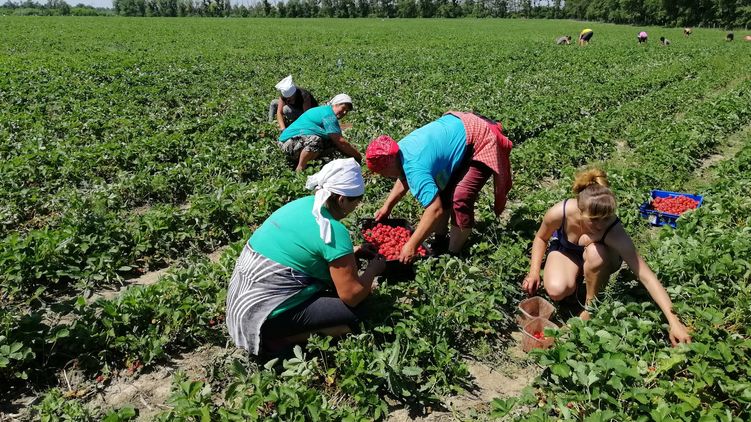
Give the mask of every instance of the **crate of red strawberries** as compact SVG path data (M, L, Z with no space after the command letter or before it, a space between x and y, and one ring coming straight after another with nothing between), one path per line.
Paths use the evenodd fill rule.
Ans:
M640 213L642 217L648 219L652 225L659 226L668 225L675 228L677 220L684 212L698 208L703 203L703 196L690 194L658 190L652 190L650 200L643 203L640 207Z
M387 262L385 273L390 275L403 274L412 270L411 265L402 264L398 259L402 248L410 237L413 231L407 220L401 219L384 219L377 221L371 218L360 219L361 233L365 242L373 244L378 249L378 253L384 256ZM430 255L428 248L423 244L418 249L418 258Z

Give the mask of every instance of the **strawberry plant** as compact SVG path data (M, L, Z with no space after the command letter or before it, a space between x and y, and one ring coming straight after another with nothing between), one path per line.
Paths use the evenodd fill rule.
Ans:
M127 408L101 414L85 410L80 399L66 399L54 389L55 373L72 360L95 381L99 375L105 383L119 372L135 378L183 351L207 343L226 344L222 315L227 282L239 251L251 231L282 204L306 194L303 175L293 174L276 143L276 128L264 115L282 68L322 99L344 90L356 100L344 135L361 148L378 133L400 138L450 109L473 110L500 120L515 146L511 158L514 176L508 212L499 221L493 216L489 189L478 198L477 225L466 251L458 258L428 259L417 264L414 281L385 280L366 304L368 311L359 332L337 341L316 336L290 358L264 366L237 363L223 382L175 377L171 406L161 420L212 419L353 420L386 418L394 402L424 412L472 383L465 361L482 346L495 362L513 358L506 351L517 301L523 297L518 287L528 268L528 248L545 210L568 195L572 173L580 166L596 164L606 168L619 201L619 217L667 288L680 315L693 330L694 344L676 349L667 348L662 317L631 277L620 273L603 295L590 323L575 320L557 334L553 348L533 353L545 370L531 394L492 401L489 416L544 420L749 420L749 294L748 147L717 167L709 183L695 183L703 161L744 131L751 116L751 84L737 72L750 64L744 45L708 41L721 32L709 29L669 48L633 50L632 28L608 25L588 48L559 48L550 41L562 31L580 31L579 22L490 20L425 22L393 21L255 22L252 29L240 22L119 20L2 17L0 73L0 114L0 377L13 391L49 390L37 417L118 420L133 417ZM652 232L634 211L648 189L656 188L705 194L705 205L683 216L678 230ZM116 298L91 302L77 296L171 264L176 267L153 285L128 288ZM353 230L358 218L371 217L387 194L391 184L366 172L367 190L361 206L344 222ZM393 213L415 223L423 210L412 198L405 198ZM191 257L233 244L218 265ZM393 257L401 247L396 241L381 253ZM291 42L269 45L264 33Z

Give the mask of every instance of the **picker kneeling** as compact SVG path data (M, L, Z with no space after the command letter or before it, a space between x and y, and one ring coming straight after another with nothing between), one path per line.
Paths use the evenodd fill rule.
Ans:
M302 343L313 333L337 336L350 332L359 319L358 304L372 292L374 278L384 270L385 262L383 258L374 254L363 274L359 276L355 255L368 255L368 251L353 247L348 230L340 221L356 208L364 193L364 183L359 165L353 158L332 161L307 180L306 187L317 190L315 194L290 202L273 213L254 233L244 248L234 270L227 295L227 322L229 333L237 346L246 349L253 354L259 354L261 346L272 352L296 343Z
M290 160L294 162L298 173L306 168L308 162L323 156L329 155L337 150L346 156L351 157L360 162L362 158L360 152L343 137L339 120L345 117L353 108L352 100L347 94L337 94L327 105L311 108L305 112L282 132L278 139L281 147Z
M640 255L616 215L616 200L609 186L606 174L601 170L593 169L577 174L573 188L576 198L559 202L547 211L533 242L530 271L523 282L523 288L530 296L535 294L540 282L540 270L547 248L547 257L544 270L544 288L552 300L559 301L576 294L580 287L577 281L582 274L586 285L585 307L590 305L611 274L619 270L623 260L637 276L666 317L670 327L669 336L672 343L690 342L691 338L686 328L672 309L672 301L654 273ZM586 309L579 315L584 319L588 319L590 315Z

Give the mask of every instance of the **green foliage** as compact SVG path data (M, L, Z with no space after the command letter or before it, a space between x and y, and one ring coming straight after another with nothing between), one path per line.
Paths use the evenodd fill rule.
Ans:
M34 407L34 410L38 419L43 422L61 421L72 422L86 422L96 420L93 416L80 400L76 399L69 399L65 398L60 390L55 388L47 392L44 396L40 404Z
M237 363L226 381L174 378L172 408L159 417L163 420L368 420L385 418L393 403L424 411L472 383L464 359L480 345L486 349L508 340L522 279L528 268L528 248L545 210L570 194L570 180L577 167L594 164L606 167L619 202L619 215L673 298L676 311L694 330L694 345L670 350L660 314L628 275L619 276L589 323L573 320L552 349L536 354L545 369L534 395L494 400L489 416L546 420L749 419L749 336L749 149L713 170L713 183L697 188L706 195L705 206L680 218L678 230L662 229L654 239L634 210L652 188L679 190L696 176L701 163L751 118L751 85L738 71L751 65L743 45L710 42L720 31L707 30L668 49L634 49L632 27L602 26L593 45L579 49L550 45L557 34L581 30L579 22L462 21L331 21L306 23L268 20L241 22L230 20L45 20L1 18L5 30L0 35L0 67L14 70L0 80L0 269L3 306L0 316L0 379L13 385L43 385L74 356L85 373L112 373L141 361L147 370L180 351L206 343L227 344L222 323L226 286L240 250L253 228L288 201L306 194L303 175L294 175L276 145L276 132L264 114L276 81L289 71L321 100L345 89L357 104L345 135L361 148L379 132L399 138L449 109L471 109L500 120L515 145L512 155L514 182L508 213L498 222L492 214L490 188L481 196L477 208L478 223L467 254L423 261L412 281L385 280L365 305L370 309L360 332L339 340L316 337L291 358L261 367ZM153 285L130 287L114 299L86 300L88 292L172 263L176 267ZM66 400L53 389L38 410L51 418L92 419L77 400ZM346 222L352 229L357 217L373 214L391 186L366 171L367 191L362 205ZM423 211L413 199L404 199L394 213L415 221ZM217 265L191 256L232 244ZM134 417L131 409L119 409L102 417L117 421ZM49 49L50 31L55 31L55 49Z

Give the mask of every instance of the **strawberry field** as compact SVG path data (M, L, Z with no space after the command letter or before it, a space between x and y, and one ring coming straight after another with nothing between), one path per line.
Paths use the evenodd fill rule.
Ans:
M570 420L745 421L751 419L751 157L751 44L723 42L724 32L704 28L683 39L680 29L647 28L674 41L670 46L635 44L636 27L587 23L596 33L588 47L554 45L556 36L579 33L584 23L569 21L459 20L347 20L51 18L0 17L0 368L0 415L28 420L387 420L405 408L411 417L465 420ZM478 224L463 255L420 260L413 280L381 280L360 332L337 341L317 336L287 359L266 361L249 358L232 347L223 322L226 291L234 263L253 229L282 204L305 195L305 175L295 175L276 144L277 124L267 122L268 102L275 96L274 83L288 74L322 100L344 91L355 100L344 135L362 150L370 139L384 132L397 139L451 109L472 110L500 120L515 146L511 158L515 180L506 214L494 220L489 189L477 207ZM543 212L569 195L575 170L596 163L608 172L624 225L666 288L693 337L692 344L671 348L662 314L633 275L625 268L613 277L589 321L570 319L550 349L520 355L515 317L529 263L529 249ZM477 388L470 367L477 366L535 370L525 389L456 408L451 400ZM637 211L653 189L703 194L702 206L680 216L677 228L652 228ZM345 222L357 237L357 218L371 217L388 194L389 182L366 172L367 191L361 207ZM149 378L170 389L159 404L136 395L113 403L114 389L136 388ZM416 222L422 210L414 199L402 201L392 215Z

